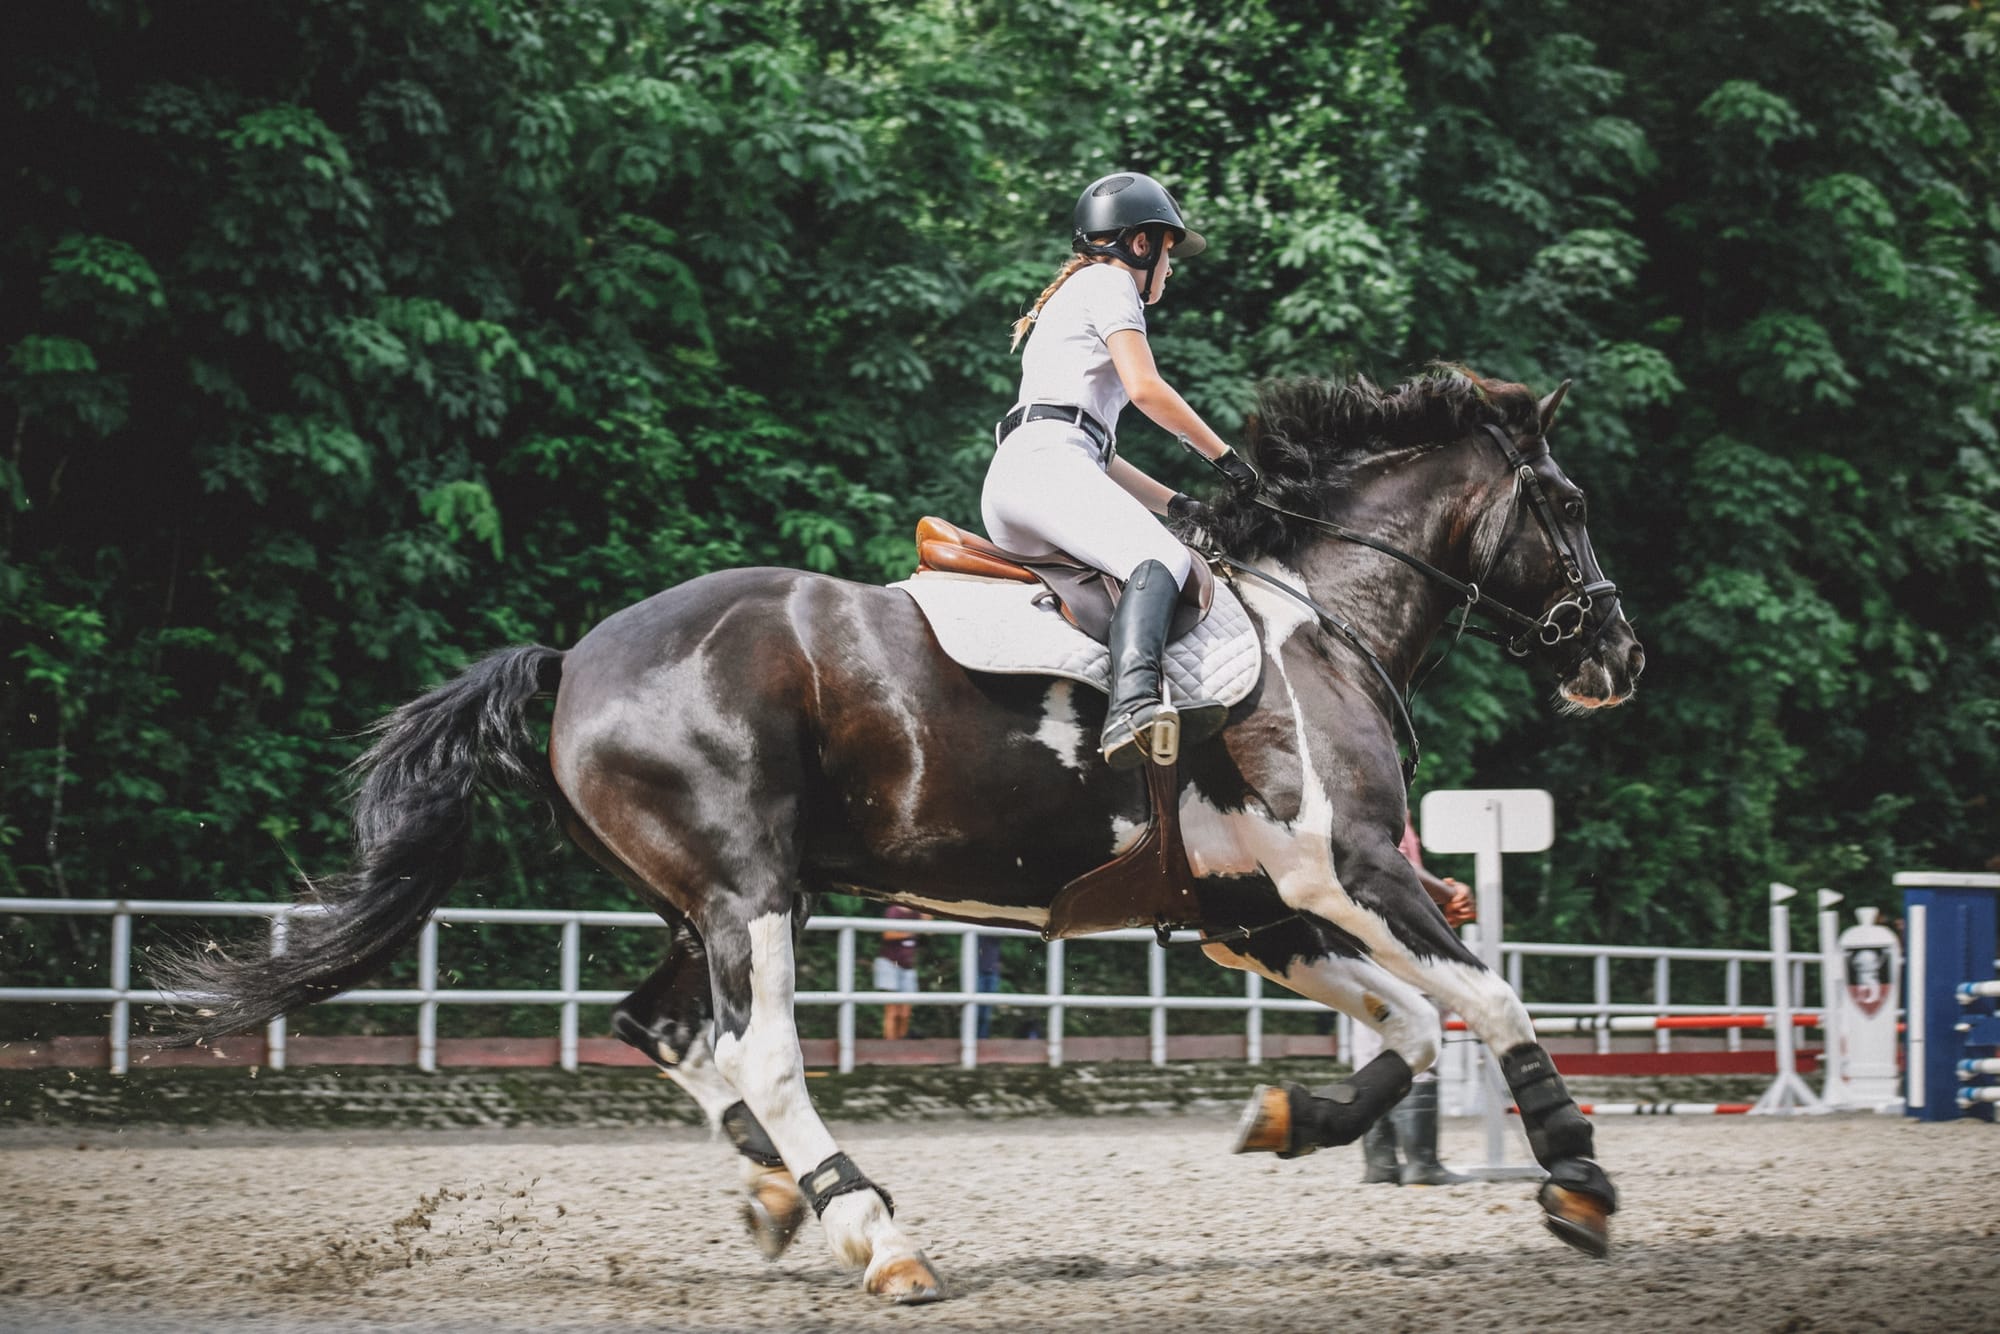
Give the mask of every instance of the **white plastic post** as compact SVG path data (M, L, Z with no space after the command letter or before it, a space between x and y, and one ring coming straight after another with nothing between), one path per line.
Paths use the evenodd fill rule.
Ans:
M856 1005L852 998L855 987L855 929L851 926L840 928L837 934L836 985L841 998L837 1008L837 1069L842 1074L852 1073L855 1066L855 1025Z
M1789 910L1783 905L1798 893L1797 889L1774 881L1770 887L1770 925L1772 941L1772 974L1777 1076L1752 1108L1752 1114L1820 1113L1828 1110L1819 1097L1799 1078L1796 1067L1792 999L1791 958L1789 948Z
M978 1062L977 1049L977 1019L978 1005L973 1001L961 1006L960 1029L960 1066L966 1069L976 1068ZM960 993L970 996L977 994L977 960L978 942L975 932L967 931L960 935Z
M1263 1013L1261 1005L1263 979L1259 973L1245 970L1245 997L1250 1003L1246 1010L1246 1041L1245 1056L1247 1064L1256 1065L1261 1064L1263 1059Z
M1816 893L1822 1001L1821 1027L1824 1047L1822 1088L1824 1102L1829 1106L1845 1105L1845 1083L1841 1068L1846 1059L1845 1046L1840 1033L1841 1006L1840 993L1844 985L1844 963L1838 944L1840 926L1837 906L1844 898L1843 894L1823 888Z
M560 985L565 997L560 1008L559 1035L559 1065L566 1072L576 1073L579 1062L579 1025L580 1005L576 998L580 985L580 922L573 918L563 923L561 928L559 962Z
M272 1071L284 1071L287 1065L288 1021L285 1015L281 1014L269 1021L266 1027L266 1064ZM271 917L269 935L269 952L273 958L280 956L285 952L288 930L287 913L281 912Z
M1153 1066L1164 1066L1167 1061L1167 1011L1163 1005L1155 1005L1150 1010L1149 1053ZM1149 995L1157 1000L1166 997L1166 951L1156 941L1146 945L1149 952Z
M130 962L132 919L130 913L120 912L112 916L111 928L110 981L112 989L121 994L112 1004L109 1040L110 1072L121 1076L129 1072L130 1016L130 1001L124 995L130 988Z
M421 1072L431 1073L437 1070L437 1025L438 1003L435 997L438 983L438 922L434 917L421 930L418 943L419 989L427 999L419 1003L418 1024L418 1066Z
M1047 943L1045 950L1045 990L1048 997L1058 998L1064 994L1064 941L1052 940ZM1053 998L1047 1009L1046 1024L1048 1063L1051 1067L1060 1067L1063 1063L1063 1040L1064 1006Z

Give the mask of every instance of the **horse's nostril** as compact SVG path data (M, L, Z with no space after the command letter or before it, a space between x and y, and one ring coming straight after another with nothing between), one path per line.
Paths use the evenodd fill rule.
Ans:
M1628 668L1629 676L1634 680L1638 679L1643 672L1645 664L1645 655L1643 649L1635 643L1628 656Z

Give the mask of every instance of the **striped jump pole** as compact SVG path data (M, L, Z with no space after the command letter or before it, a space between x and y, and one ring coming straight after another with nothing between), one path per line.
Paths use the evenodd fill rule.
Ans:
M1777 1016L1767 1013L1701 1015L1535 1016L1533 1022L1537 1035L1577 1035L1604 1032L1706 1031L1753 1029L1772 1029L1777 1027ZM1793 1028L1822 1028L1826 1022L1823 1015L1815 1012L1790 1015ZM1446 1029L1452 1031L1470 1031L1464 1020L1455 1018L1445 1022Z
M1622 1115L1645 1116L1744 1115L1754 1110L1755 1103L1739 1103L1653 1102L1655 1103L1581 1103L1578 1108L1587 1116L1615 1116ZM1518 1107L1509 1107L1510 1114L1518 1114Z

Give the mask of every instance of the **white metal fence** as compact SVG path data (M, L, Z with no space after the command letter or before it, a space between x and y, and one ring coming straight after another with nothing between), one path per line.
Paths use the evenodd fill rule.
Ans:
M1142 1010L1149 1014L1149 1058L1156 1066L1167 1062L1168 1014L1174 1011L1242 1011L1246 1059L1255 1064L1263 1060L1265 1014L1277 1012L1325 1013L1325 1007L1303 998L1265 995L1262 977L1245 972L1242 995L1176 995L1167 993L1166 953L1148 929L1107 932L1090 940L1139 943L1148 951L1148 991L1144 996L1066 993L1063 941L1046 942L1045 991L992 993L977 991L977 936L994 935L1040 940L1032 931L918 919L819 917L808 922L808 931L837 933L835 989L798 992L797 1005L836 1007L838 1069L853 1070L857 1005L906 1004L960 1007L960 1065L978 1065L977 1015L981 1005L1044 1009L1048 1064L1063 1064L1064 1014L1071 1009ZM417 1065L427 1071L437 1068L437 1012L442 1005L547 1005L559 1008L559 1064L568 1071L578 1066L580 1007L617 1004L628 990L583 988L581 932L584 927L664 927L659 917L643 912L442 908L418 934L416 987L354 989L323 1003L415 1005L418 1010ZM1770 966L1772 951L1640 947L1502 942L1509 980L1520 991L1526 957L1590 959L1594 993L1591 1002L1528 1002L1531 1015L1581 1016L1740 1014L1745 964ZM130 1069L131 1005L159 1004L170 998L159 990L132 986L132 924L135 917L262 918L269 921L270 949L283 952L289 919L316 909L276 903L42 899L0 899L0 915L88 916L111 919L107 987L0 987L0 1003L109 1004L109 1069L120 1074ZM440 924L543 926L559 929L556 988L482 989L440 985L438 950ZM905 993L856 989L856 936L889 930L960 938L958 989ZM1671 996L1672 965L1677 962L1721 963L1725 972L1722 1003L1676 1003ZM1642 1001L1613 1000L1613 959L1652 960L1652 997ZM281 1017L267 1027L268 1066L280 1070L286 1063L287 1024ZM1805 997L1805 969L1820 966L1817 956L1793 955L1792 996ZM1672 1032L1655 1033L1656 1050L1671 1051ZM1733 1028L1727 1033L1728 1050L1740 1050L1742 1035ZM1609 1052L1612 1034L1600 1029L1597 1049ZM1343 1015L1338 1039L1344 1051L1349 1036ZM1180 933L1176 942L1192 942L1193 933Z

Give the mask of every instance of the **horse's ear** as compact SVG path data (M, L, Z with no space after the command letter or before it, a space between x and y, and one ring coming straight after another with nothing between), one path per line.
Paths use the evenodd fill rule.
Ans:
M1556 414L1573 381L1565 379L1558 388L1542 399L1538 405L1538 413L1540 432L1545 435L1550 429Z

